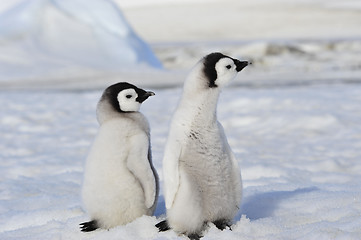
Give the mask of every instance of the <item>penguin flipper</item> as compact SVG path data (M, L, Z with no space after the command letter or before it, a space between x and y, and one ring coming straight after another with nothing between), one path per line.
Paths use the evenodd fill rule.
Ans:
M234 186L233 187L235 191L235 196L239 196L238 199L237 204L237 208L239 208L241 200L242 192L242 184L241 173L238 164L238 162L235 156L228 143L227 138L224 131L223 126L218 122L217 122L220 133L223 140L224 138L226 149L227 155L229 155L232 161L232 177Z
M177 132L177 128L175 131L173 126L171 126L171 130L169 134L168 140L165 148L163 160L163 164L164 186L164 195L166 208L169 209L172 207L180 185L179 161L181 155L182 149L178 141L180 133Z
M155 225L158 229L160 231L158 232L163 232L171 229L167 221L168 220L164 220L160 222Z
M95 230L99 228L98 224L96 220L93 220L91 221L78 224L81 225L81 231L86 232L94 231Z
M149 156L149 141L147 135L143 134L138 134L133 136L129 139L131 148L129 151L127 161L127 166L129 170L139 182L144 192L145 200L145 204L147 208L151 208L155 202L157 198L156 193L157 195L156 185L157 187L156 178L151 167Z

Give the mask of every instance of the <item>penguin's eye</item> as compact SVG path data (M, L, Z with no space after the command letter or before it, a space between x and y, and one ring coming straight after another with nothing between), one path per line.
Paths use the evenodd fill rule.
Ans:
M131 97L132 99L132 95L126 95L126 98L130 99Z
M229 69L231 68L231 65L227 65L226 68Z

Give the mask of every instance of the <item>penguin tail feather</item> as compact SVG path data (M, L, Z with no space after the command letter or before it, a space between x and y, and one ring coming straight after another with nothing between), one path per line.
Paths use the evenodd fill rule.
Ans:
M79 224L81 229L81 231L86 232L88 232L96 230L98 228L99 228L98 224L96 220L92 220L92 221L81 223Z

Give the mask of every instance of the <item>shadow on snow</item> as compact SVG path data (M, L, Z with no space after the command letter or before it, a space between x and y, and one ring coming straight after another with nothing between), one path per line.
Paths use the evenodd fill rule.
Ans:
M315 191L320 190L316 187L310 187L306 188L301 188L291 191L276 191L260 193L249 196L244 199L241 208L241 210L234 220L239 221L242 215L246 215L250 220L255 220L259 219L273 216L274 211L279 207L280 203L288 199L300 194L304 194Z

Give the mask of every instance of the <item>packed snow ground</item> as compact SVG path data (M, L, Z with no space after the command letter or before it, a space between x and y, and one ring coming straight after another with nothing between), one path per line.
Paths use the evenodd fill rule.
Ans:
M243 202L232 231L219 231L213 226L206 232L205 239L360 239L361 235L361 124L361 85L342 85L262 89L228 88L223 91L218 110L219 118L225 129L242 171L244 190ZM158 233L153 225L163 218L165 212L162 190L155 217L143 217L125 226L120 226L108 231L100 230L90 233L79 232L78 224L89 219L81 206L80 192L84 162L91 143L97 131L95 116L95 105L102 92L2 92L0 96L2 114L0 118L2 137L0 144L1 167L0 172L0 239L178 239L173 232ZM156 96L145 102L141 110L148 117L152 130L152 140L154 161L162 182L162 169L161 160L166 139L170 117L177 103L180 89L155 90Z
M145 102L140 110L148 117L152 131L153 159L162 184L162 157L170 119L181 92L181 88L167 88L181 85L187 71L202 56L212 51L221 51L239 58L251 60L254 64L243 70L232 85L223 91L218 108L219 119L223 125L241 168L244 188L242 205L231 230L221 232L212 226L206 231L204 239L278 239L361 239L361 86L360 1L297 0L290 4L285 0L258 1L207 1L207 8L202 1L156 0L136 1L116 1L124 10L125 16L140 35L149 42L165 69L152 69L108 71L96 64L96 68L73 68L74 71L61 71L62 75L46 74L47 69L39 75L35 72L29 76L4 67L0 79L0 239L180 239L173 231L158 233L154 225L164 218L165 210L162 188L155 216L149 217L144 216L125 226L88 233L80 232L78 223L90 220L81 205L80 193L84 161L98 128L95 116L95 107L103 88L117 81L132 81L138 86L153 90L157 94ZM21 65L22 48L6 48L0 40L0 61ZM0 12L9 7L15 0L0 2ZM15 50L14 55L4 53ZM232 23L238 28L233 32Z

